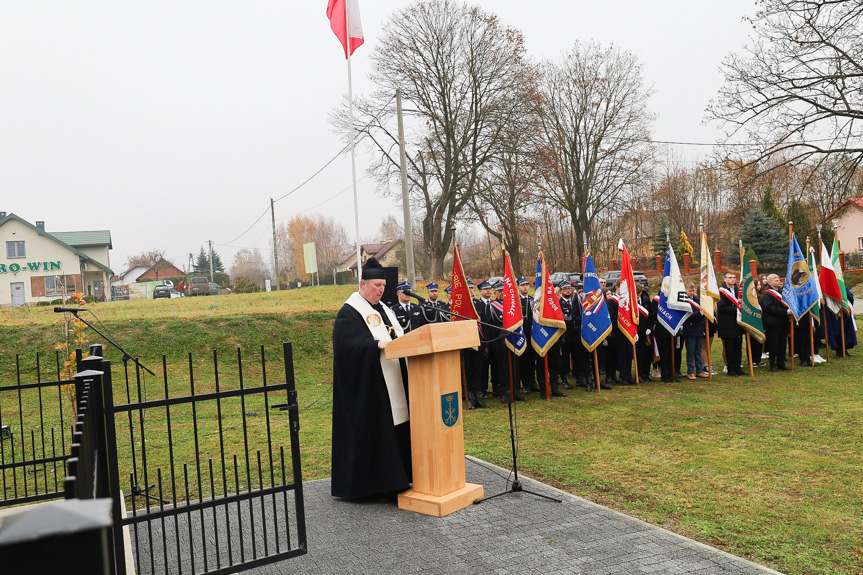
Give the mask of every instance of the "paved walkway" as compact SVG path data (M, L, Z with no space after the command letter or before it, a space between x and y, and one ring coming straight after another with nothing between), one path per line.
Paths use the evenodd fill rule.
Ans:
M732 575L778 573L529 479L521 478L524 488L564 500L559 504L525 493L509 494L462 510L441 519L399 510L395 503L351 503L329 497L329 479L304 483L309 554L248 572L258 575L277 573L329 574L410 573L433 574L529 573L556 574L725 574ZM506 490L508 471L468 456L466 464L468 482L484 484L486 496Z

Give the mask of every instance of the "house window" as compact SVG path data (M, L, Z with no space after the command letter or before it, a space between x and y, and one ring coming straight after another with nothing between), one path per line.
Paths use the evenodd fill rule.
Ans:
M858 239L858 249L859 249L863 250L863 237L859 238Z
M26 257L25 248L25 241L6 241L7 251L7 258L22 258Z
M59 296L76 293L77 288L77 283L74 276L64 276L44 276L45 292L45 296Z

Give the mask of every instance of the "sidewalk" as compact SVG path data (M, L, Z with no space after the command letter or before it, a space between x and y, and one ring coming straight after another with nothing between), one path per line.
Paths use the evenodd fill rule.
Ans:
M524 488L564 500L560 504L522 492L507 495L469 507L441 519L399 510L395 503L352 503L331 498L329 479L304 483L309 554L248 572L258 575L277 573L332 574L402 573L443 574L517 573L596 574L764 574L777 572L648 524L535 481L520 476ZM484 484L486 496L506 490L508 471L468 456L466 460L467 481Z

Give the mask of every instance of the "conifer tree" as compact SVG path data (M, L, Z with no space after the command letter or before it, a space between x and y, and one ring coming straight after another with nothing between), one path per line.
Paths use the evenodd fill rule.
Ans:
M685 231L681 230L679 237L679 250L678 259L682 260L684 253L689 253L691 265L694 266L698 264L694 247L691 244Z
M787 230L783 230L773 217L769 216L759 209L754 209L748 215L742 229L742 238L745 249L752 248L765 268L774 271L784 272L788 256L788 241Z
M197 255L195 263L193 267L195 273L200 274L209 274L209 259L202 245L198 255Z
M772 188L769 184L765 184L761 200L761 211L776 222L780 227L784 227L788 224L781 212L776 205L775 201L772 194Z

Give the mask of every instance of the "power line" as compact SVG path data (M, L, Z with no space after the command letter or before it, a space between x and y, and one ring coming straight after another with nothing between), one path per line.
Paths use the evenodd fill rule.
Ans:
M319 169L309 177L293 189L273 201L277 202L296 192L317 176L350 147L350 143L347 144L336 154ZM269 209L268 207L255 221L255 222L240 235L228 242L216 244L220 246L226 246L233 243L241 238L247 233L265 216ZM374 121L378 120L380 116L386 109L389 104L396 98L394 94L370 120L363 128L363 130L367 129ZM354 137L355 144L359 136Z

